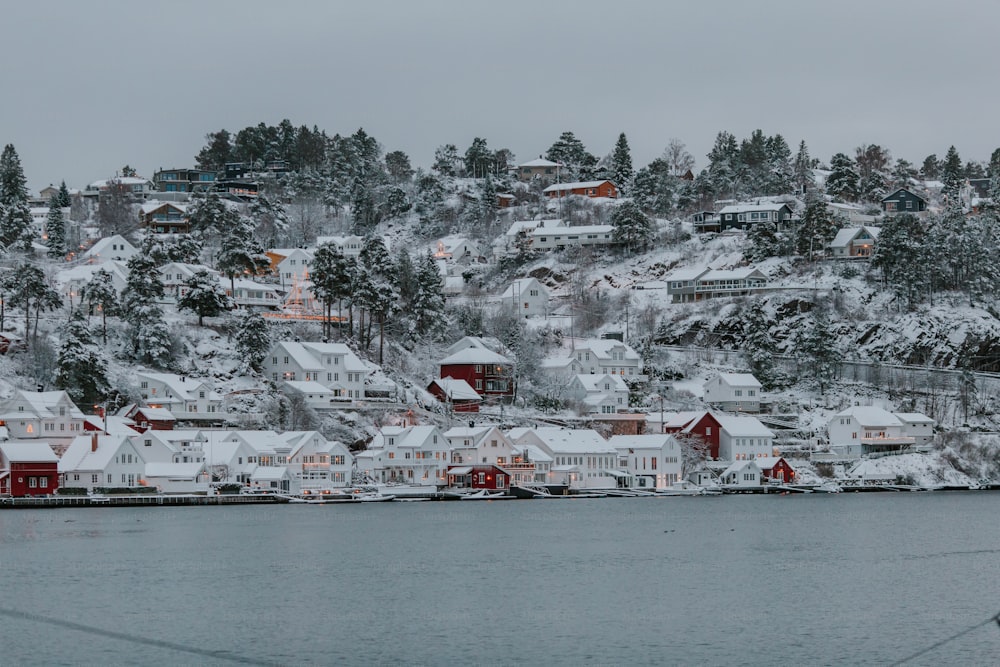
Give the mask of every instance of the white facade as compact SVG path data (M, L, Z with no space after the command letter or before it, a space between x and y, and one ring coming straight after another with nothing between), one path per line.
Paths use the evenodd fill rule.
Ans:
M766 427L755 417L714 412L712 413L721 426L719 436L719 459L723 461L733 461L750 460L758 458L770 457L774 455L774 433Z
M81 434L86 417L71 400L65 391L35 392L16 390L0 407L0 419L6 427L9 437L14 440L22 440L45 439L58 448L69 444L70 440Z
M501 296L500 302L502 307L510 309L516 315L524 317L543 317L548 314L549 292L536 278L522 278L514 281Z
M673 484L680 481L682 472L681 452L678 443L672 436L664 434L647 434L643 435L614 435L609 440L609 444L615 448L619 455L619 462L624 462L624 466L618 467L634 481L633 488L646 489L661 489L668 488Z
M281 389L289 397L295 396L301 398L307 406L313 409L328 409L334 401L338 400L336 393L328 387L315 381L285 381L281 383Z
M374 438L369 449L356 457L357 469L381 483L392 482L419 485L440 486L446 484L446 473L449 457L448 440L436 426L408 426L404 427L385 427Z
M169 262L156 268L164 288L164 299L168 302L175 302L187 292L186 282L199 271L204 271L219 280L220 273L216 270L204 265L175 262ZM228 280L225 284L228 288Z
M316 431L307 432L287 432L280 435L281 439L292 445L287 466L298 491L331 488L342 488L350 485L354 458L343 443L328 440Z
M284 256L276 265L276 271L282 284L286 289L296 282L302 283L308 278L314 255L312 251L300 248L291 249L275 249L268 252L271 254Z
M614 414L628 408L629 402L629 388L620 375L605 374L596 375L582 374L573 376L567 388L566 394L568 398L581 403L585 407L587 414Z
M742 487L746 488L760 486L762 478L761 470L755 460L748 460L746 461L734 461L720 476L720 482L725 485L735 487Z
M704 399L705 403L723 410L739 412L760 412L760 404L761 383L752 374L742 373L721 373L704 384Z
M221 396L204 380L175 374L142 371L134 373L143 400L151 407L159 407L167 409L180 421L200 420L224 420L227 416L223 409Z
M351 400L364 398L365 381L368 374L368 367L344 344L324 343L304 343L283 341L274 344L262 363L264 374L276 383L283 381L314 381L332 390L334 394L333 398Z
M484 425L480 426L451 428L443 434L449 442L451 464L495 465L502 468L513 461L514 453L514 446L507 436L497 426Z
M63 487L85 488L89 490L101 487L120 488L142 486L145 481L145 462L136 446L127 435L106 435L95 432L88 435L81 435L73 440L59 461L58 467Z
M915 444L915 438L907 434L900 419L885 409L872 406L853 406L835 414L828 425L828 436L831 449L848 456L856 456L866 452L890 449L903 449Z
M96 264L114 260L115 261L125 262L140 252L136 247L121 235L114 235L109 237L101 238L85 251L82 256L88 263Z
M625 343L612 339L586 339L574 341L574 348L570 353L580 364L584 373L620 375L627 377L636 377L642 375L642 363L638 353Z
M569 429L554 427L542 427L514 432L518 437L514 440L517 445L531 444L536 446L554 459L546 483L563 484L575 489L617 488L616 477L608 471L617 471L617 450L613 447L595 431L588 429Z
M560 249L568 247L597 246L605 246L613 244L613 225L589 225L587 226L565 226L552 229L543 227L532 230L526 234L532 250L547 250Z

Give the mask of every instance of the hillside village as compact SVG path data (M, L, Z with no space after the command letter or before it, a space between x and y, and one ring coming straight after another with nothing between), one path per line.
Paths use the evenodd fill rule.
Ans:
M931 156L918 168L872 145L820 164L802 143L794 157L783 138L756 132L741 143L723 131L701 172L676 139L655 163L634 170L623 133L608 156L598 160L568 131L543 155L523 162L477 138L463 156L453 144L440 147L430 170L413 169L405 153L384 151L365 131L336 137L285 123L212 133L191 167L159 169L147 179L129 167L77 189L60 184L29 194L13 145L0 158L0 495L277 493L293 497L360 488L562 493L641 492L685 495L708 490L974 486L999 478L995 415L1000 353L997 305L999 150L987 165Z

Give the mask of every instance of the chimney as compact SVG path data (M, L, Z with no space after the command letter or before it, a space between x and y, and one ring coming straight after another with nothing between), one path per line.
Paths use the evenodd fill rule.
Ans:
M98 432L94 431L91 436L91 451L94 452L98 451L99 436Z

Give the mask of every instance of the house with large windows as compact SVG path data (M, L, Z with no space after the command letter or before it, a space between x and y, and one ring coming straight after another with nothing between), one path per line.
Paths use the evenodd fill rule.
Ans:
M153 181L157 190L161 192L179 192L183 193L204 192L211 191L215 187L216 176L215 172L197 169L178 169L164 169L154 172Z
M882 210L886 216L891 216L906 213L910 213L916 215L923 213L927 210L927 200L905 188L900 188L881 199Z
M224 421L229 415L224 411L222 398L206 380L184 375L154 372L142 370L135 373L135 381L138 385L143 400L149 407L164 408L180 421Z
M484 398L510 399L515 395L514 370L512 360L490 349L482 339L474 337L465 337L449 348L449 354L438 362L439 368L439 377L463 380Z
M143 204L140 208L139 215L140 225L149 232L156 234L185 234L190 232L190 225L187 213L187 205L182 203L158 201L154 200Z
M10 440L44 440L55 449L57 453L62 451L73 438L83 433L86 416L73 402L65 391L35 392L15 389L11 397L0 403L0 426L5 426Z
M721 231L734 230L747 230L758 224L772 224L778 229L789 229L793 220L793 211L787 203L759 201L754 203L743 203L733 204L723 207L719 212L718 217Z
M332 399L349 401L364 398L366 380L370 369L343 343L334 343L281 341L273 344L262 365L264 374L277 384L283 381L314 381L332 390Z
M438 427L430 425L384 427L374 437L368 449L358 454L355 460L358 471L381 483L394 482L416 485L445 486L450 453L448 440Z

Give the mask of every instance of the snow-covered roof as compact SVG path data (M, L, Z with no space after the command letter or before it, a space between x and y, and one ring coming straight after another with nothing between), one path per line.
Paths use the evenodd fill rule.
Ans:
M531 462L538 463L550 463L554 460L548 453L533 444L527 443L526 444L514 445L511 450L517 454L526 455Z
M615 374L578 374L574 376L576 381L580 383L587 392L603 392L605 383L612 385L608 391L628 392L629 389L622 376Z
M128 443L128 437L124 435L107 435L94 433L75 437L59 461L58 469L60 473L79 471L103 471L124 445ZM98 444L96 451L92 451L92 442L96 436Z
M9 399L8 403L15 401L19 398L27 403L35 414L41 418L55 418L55 409L63 400L69 407L69 414L72 418L83 419L85 415L74 405L65 391L34 392L23 390L15 390L14 395Z
M738 473L751 466L757 467L759 469L760 467L754 459L735 461L733 461L720 476L725 477L731 474Z
M628 449L660 449L671 440L672 436L668 434L644 434L640 435L615 435L610 438L608 442L617 450Z
M122 246L124 250L134 253L138 251L135 246L122 236L118 234L102 238L96 242L84 253L83 257L96 257L107 252L112 245L118 245ZM112 252L122 252L120 249Z
M669 281L692 281L697 279L704 274L711 270L707 267L691 267L678 269L672 272L665 277L664 280Z
M769 457L759 457L755 459L755 461L761 470L771 470L779 461L783 460L783 457L777 457L771 456Z
M613 339L596 339L592 338L575 342L575 351L589 351L599 359L611 359L613 350L617 348L624 348L624 359L636 361L640 359L637 352L624 342Z
M921 413L894 413L895 416L902 422L906 424L936 424L935 420Z
M135 414L141 413L144 416L149 420L160 421L176 421L176 418L171 411L165 408L153 407L137 407Z
M433 380L433 383L437 385L450 400L482 400L479 395L465 380L446 377Z
M518 165L520 167L536 168L541 167L557 167L562 166L561 163L553 162L543 158L538 158Z
M334 394L333 390L324 385L312 380L306 381L294 380L284 381L284 385L297 392L305 394Z
M735 213L770 211L776 211L789 205L784 203L774 202L760 202L751 204L736 204L725 206L720 210L719 215Z
M732 437L756 437L775 438L774 433L765 426L755 417L747 415L739 415L713 412L713 415L723 429Z
M581 182L574 182L554 184L545 188L542 192L558 192L575 189L590 188L594 188L606 183L610 183L610 181L606 179L602 180Z
M252 472L252 480L257 481L279 481L285 478L287 474L287 467L283 466L259 466Z
M164 207L170 207L176 209L182 214L187 212L187 204L181 203L156 200L151 200L144 203L140 206L140 209L143 214L148 214Z
M0 451L8 462L57 462L58 458L48 444L42 441L34 442L0 442Z
M470 347L456 352L440 360L438 365L471 364L510 364L509 359L497 353L485 348L480 348Z
M93 182L88 187L89 190L98 189L106 187L112 183L123 185L135 185L148 184L152 187L152 182L148 179L140 177L117 177L112 179L104 179Z
M711 270L700 276L699 280L703 281L722 280L743 280L755 276L764 277L762 273L755 267L743 267L732 269L717 269Z
M564 233L568 235L591 234L604 234L612 232L615 228L611 225L580 225L576 226L538 227L526 233L533 237L547 235L554 233Z
M719 373L717 377L730 386L750 387L761 388L761 383L752 374L746 373Z
M894 415L888 411L882 408L874 406L852 406L834 415L834 419L841 417L853 417L863 427L901 426L902 422Z
M551 451L557 454L580 454L603 453L616 453L615 449L595 431L588 429L568 429L556 427L540 427L531 430Z
M135 375L140 378L160 383L168 387L175 397L184 400L196 400L197 392L203 388L208 390L207 398L214 399L220 398L213 390L211 386L206 380L169 373L164 373L144 371L138 371ZM165 396L157 396L154 402L158 402Z
M530 289L534 288L540 290L543 296L548 296L548 289L535 278L531 277L528 278L515 279L502 295L501 298L506 299L527 294Z
M881 227L861 226L859 227L844 228L839 230L834 238L829 244L831 248L845 247L851 243L863 230L867 230L869 234L872 238L877 239L881 229Z

